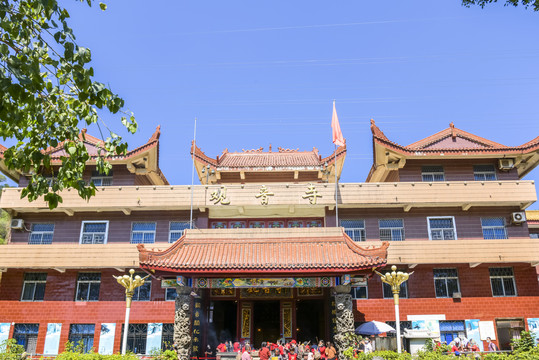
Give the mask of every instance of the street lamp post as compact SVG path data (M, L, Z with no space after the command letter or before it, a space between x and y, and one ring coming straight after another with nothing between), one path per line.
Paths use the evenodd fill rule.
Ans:
M409 276L413 273L400 272L402 271L396 272L397 268L394 264L391 268L392 272L387 272L383 274L373 269L373 271L381 277L382 282L390 285L393 293L395 307L396 325L397 345L397 349L398 353L401 353L400 321L399 306L399 296L400 288L401 284L408 280Z
M142 278L137 274L134 278L135 269L130 269L129 271L130 275L116 276L112 275L117 281L121 285L125 288L126 298L126 306L125 321L123 338L122 349L122 355L126 355L128 329L131 304L135 289L143 285L145 281L150 275Z

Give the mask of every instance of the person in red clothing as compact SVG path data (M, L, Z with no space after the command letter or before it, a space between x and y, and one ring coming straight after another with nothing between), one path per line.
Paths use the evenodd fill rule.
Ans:
M227 348L225 344L223 343L222 343L217 346L217 350L220 352L226 352L227 350Z
M326 355L325 352L326 348L323 340L320 340L318 345L318 349L320 353L320 358L322 359L326 359Z
M260 352L259 350L259 354L260 360L269 360L270 354L270 350L268 349L267 344L266 342L262 342Z
M236 341L235 343L234 341L233 347L233 351L235 352L239 352L240 350L240 343Z
M288 355L288 360L297 360L297 354L295 352L294 348L292 347L291 346L290 351Z

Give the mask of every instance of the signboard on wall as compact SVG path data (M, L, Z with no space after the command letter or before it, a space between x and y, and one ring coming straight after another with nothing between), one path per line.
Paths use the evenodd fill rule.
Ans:
M147 329L147 334L146 353L148 354L152 353L156 351L160 351L161 349L162 332L163 324L161 323L149 323Z
M2 348L2 343L8 339L9 338L10 328L11 323L0 323L0 352L4 351L5 349Z
M47 325L47 329L43 353L47 355L53 355L58 354L60 338L60 334L62 326L62 323L50 323Z
M536 345L539 344L539 318L529 318L527 319L528 325L528 329L534 336Z
M102 323L101 325L99 342L98 353L104 355L112 355L114 348L114 343L116 324L114 323Z
M472 340L477 344L480 350L480 351L484 351L483 343L481 339L479 327L479 320L477 319L467 319L465 321L466 333L467 339Z
M496 340L496 334L495 330L494 323L493 321L479 321L479 328L481 339L486 341L487 337L489 337L493 340Z

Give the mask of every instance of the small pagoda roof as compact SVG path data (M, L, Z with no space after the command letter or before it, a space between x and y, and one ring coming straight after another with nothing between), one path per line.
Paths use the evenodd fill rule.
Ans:
M288 228L284 229L187 229L181 238L164 251L147 250L143 244L138 245L140 267L147 270L155 270L157 274L168 274L173 273L187 275L222 276L228 274L244 275L269 274L280 276L308 273L322 275L353 273L385 265L387 260L387 249L390 243L384 242L376 246L360 246L346 235L342 228Z
M150 178L151 183L157 185L168 185L169 183L159 168L159 149L160 127L158 125L155 131L146 143L132 150L127 151L126 155L115 155L107 156L106 159L112 164L126 164L130 172L140 175L145 175ZM99 156L99 152L104 152L104 141L87 133L87 129L83 128L77 137L82 141L90 157L87 164L94 164ZM50 156L52 166L61 164L61 157L68 156L64 148L65 143L61 142L55 147L51 147L41 150L42 154ZM0 144L0 170L17 182L21 174L17 171L7 169L3 161L3 154L8 149Z
M341 173L346 151L346 146L339 147L330 155L323 158L315 147L310 151L301 151L297 149L287 149L279 147L274 152L270 144L268 151L263 148L248 150L244 149L240 152L229 152L227 148L215 158L208 157L196 144L192 143L191 154L194 158L197 170L201 183L206 184L206 176L201 169L208 170L214 175L208 178L208 183L221 183L229 181L236 182L249 182L249 173L278 173L282 176L278 181L287 181L283 177L288 173L293 175L292 180L315 181L320 181L324 179L328 182L334 182L335 169L339 178ZM312 173L308 178L300 179L299 173ZM229 179L221 179L221 174L226 174Z
M526 218L528 226L528 227L533 228L539 228L539 210L527 210L526 213Z
M387 176L387 172L403 167L407 159L443 159L484 158L510 158L515 159L515 166L521 178L539 164L539 136L528 142L518 146L507 146L470 133L455 127L453 122L445 129L426 138L405 146L390 140L376 124L374 120L371 120L371 129L373 137L374 153L374 164L366 181L383 181Z

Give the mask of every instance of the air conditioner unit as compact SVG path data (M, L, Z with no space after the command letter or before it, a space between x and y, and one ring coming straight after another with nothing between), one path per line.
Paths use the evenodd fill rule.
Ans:
M516 224L520 224L526 221L526 216L525 212L514 212L511 217L512 221L512 223Z
M23 229L24 227L24 220L22 219L12 219L11 222L11 228L14 229Z
M454 298L452 299L461 299L461 297L462 297L460 292L454 292L452 297Z
M503 171L508 171L514 168L514 159L510 158L505 158L503 159L499 159L499 169Z

